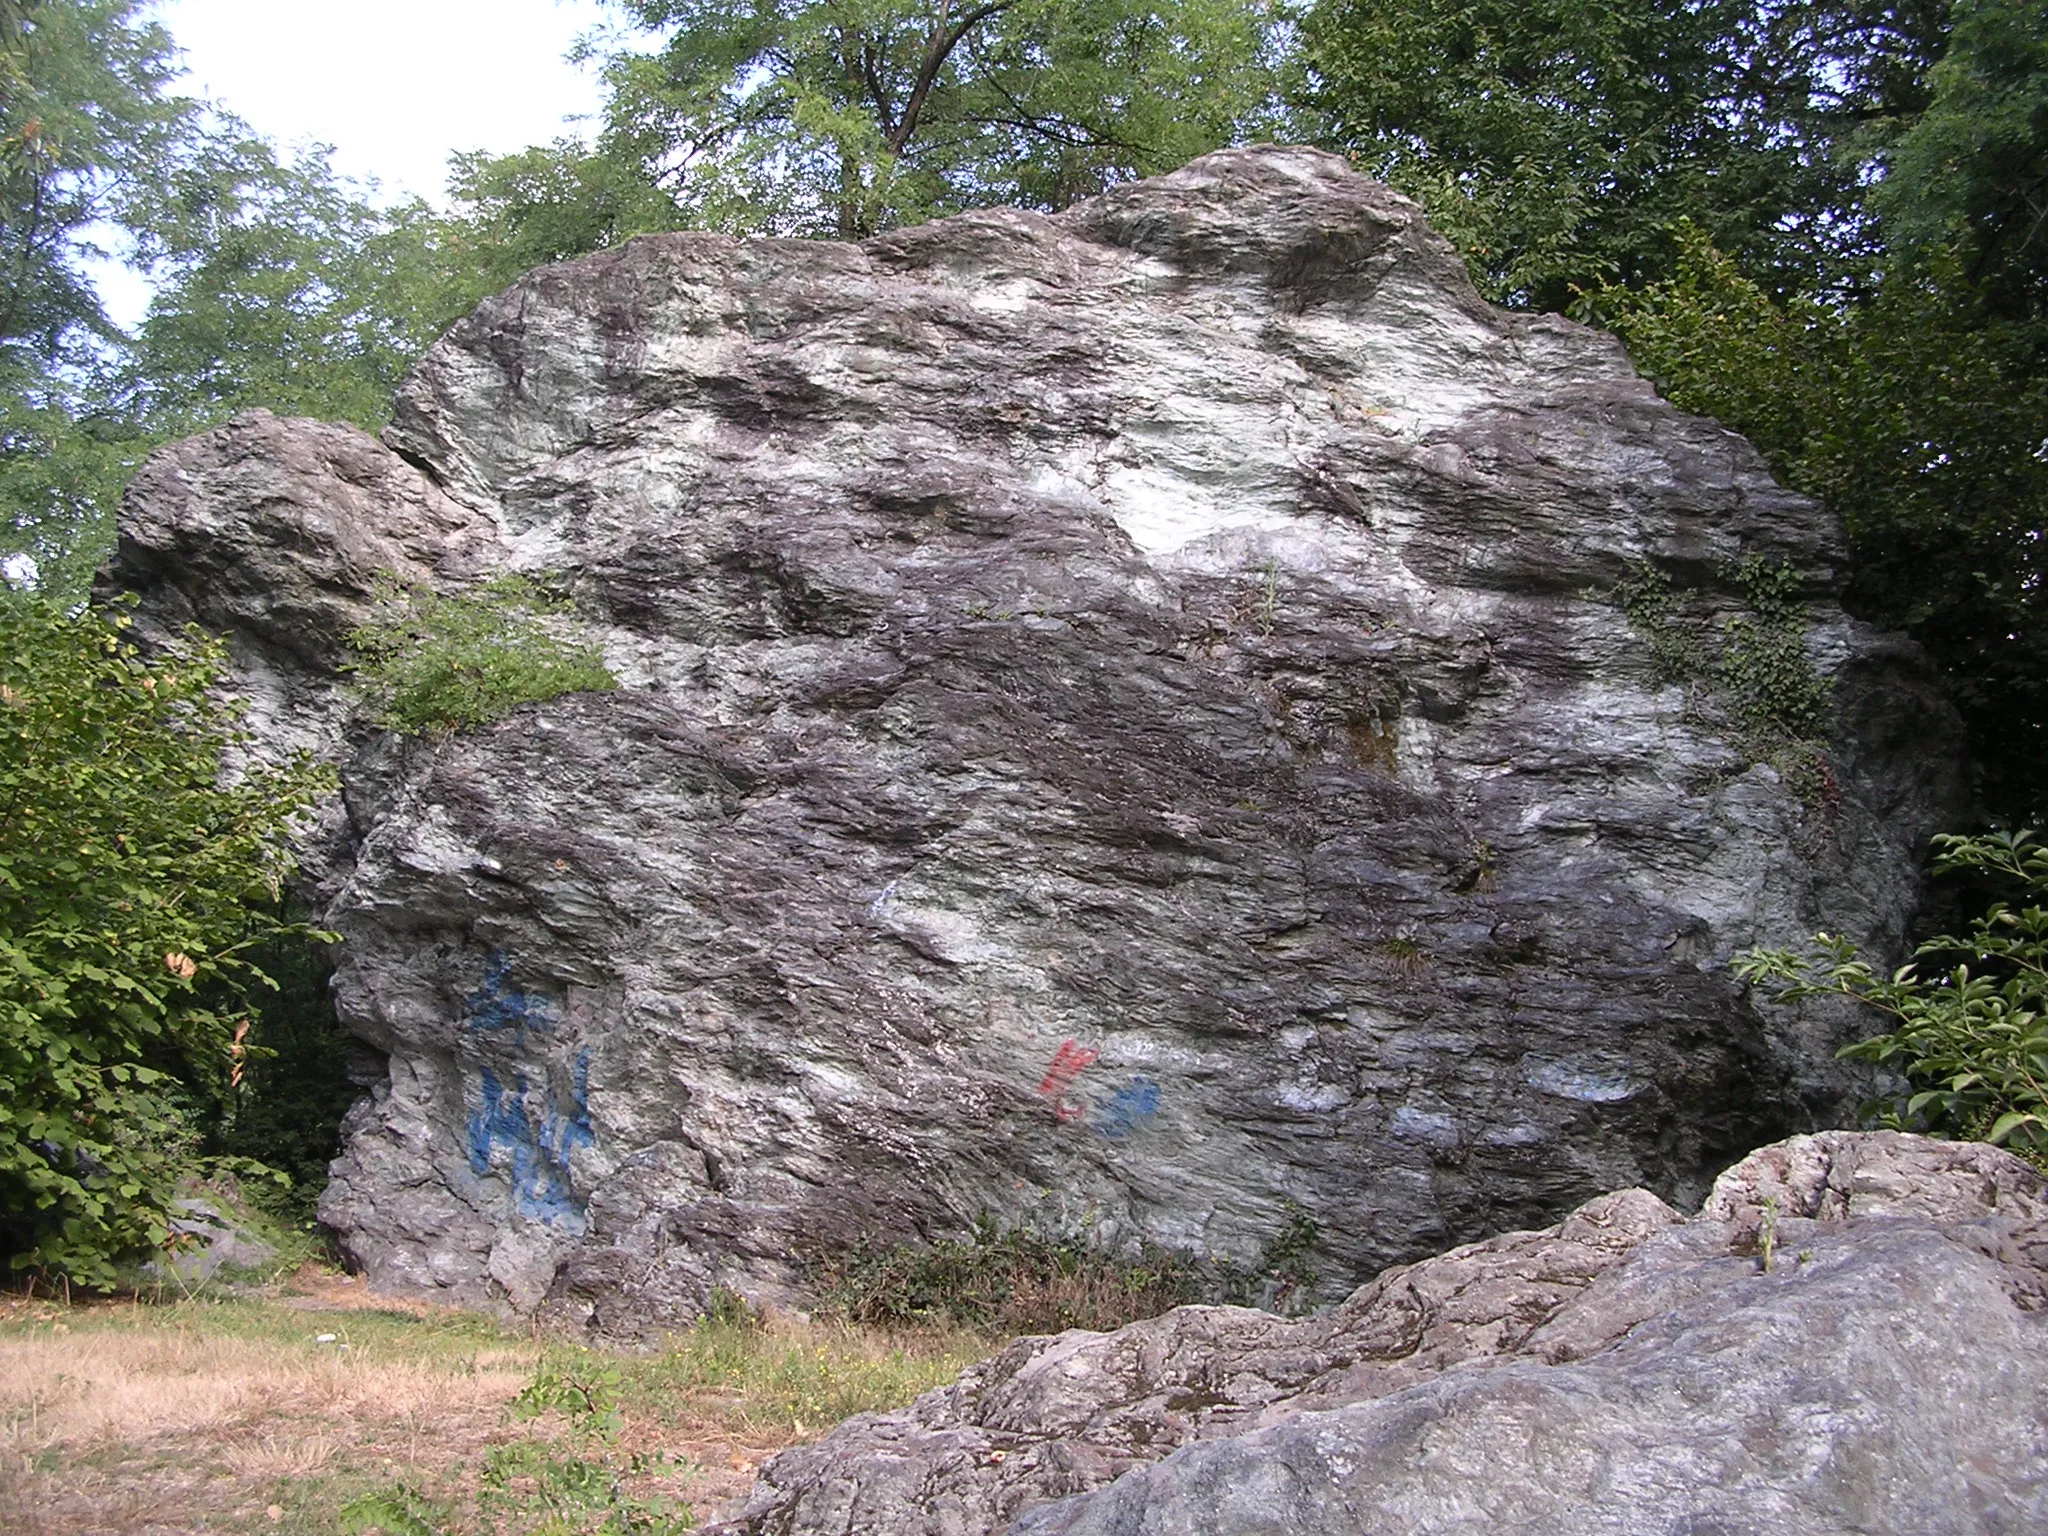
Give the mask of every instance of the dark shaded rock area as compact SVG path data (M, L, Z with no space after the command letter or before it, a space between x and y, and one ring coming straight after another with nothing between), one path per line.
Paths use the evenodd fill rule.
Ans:
M1546 1230L1512 1233L1384 1274L1325 1315L1294 1321L1236 1308L1185 1308L1117 1332L1024 1339L899 1413L862 1417L769 1462L728 1536L1056 1536L1277 1536L1553 1533L1557 1536L1835 1536L2012 1536L2048 1528L2048 1206L2040 1174L2000 1149L1885 1133L1830 1132L1764 1147L1720 1178L1700 1215L1688 1220L1642 1189L1601 1196Z
M1052 216L980 212L850 245L667 235L531 274L443 338L405 383L386 439L256 412L156 455L131 489L112 581L141 593L145 628L190 619L228 633L263 741L333 753L346 787L308 846L319 920L346 936L333 986L342 1022L388 1058L388 1074L355 1113L322 1213L375 1284L639 1330L688 1317L714 1285L801 1304L812 1261L854 1242L958 1234L979 1213L1129 1248L1143 1240L1253 1264L1295 1200L1321 1227L1316 1261L1329 1292L1448 1243L1549 1220L1600 1190L1639 1184L1687 1202L1745 1148L1841 1114L1857 1088L1832 1061L1848 1019L1760 1012L1727 973L1732 952L1826 928L1896 954L1916 904L1923 840L1959 815L1955 734L1915 652L1842 613L1839 533L1818 507L1777 487L1743 439L1661 402L1605 334L1487 307L1415 206L1319 152L1230 150ZM625 686L536 705L459 738L397 740L368 727L340 668L383 575L453 591L507 569L564 586ZM1796 572L1811 667L1832 683L1831 788L1803 796L1746 751L1708 684L1669 682L1615 592L1647 560L1672 575L1683 620L1709 639L1744 613L1734 563L1754 555Z

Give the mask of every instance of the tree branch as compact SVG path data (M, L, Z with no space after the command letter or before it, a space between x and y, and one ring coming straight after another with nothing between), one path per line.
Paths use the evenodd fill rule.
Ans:
M926 53L895 129L886 136L891 155L900 155L914 134L930 93L947 61L964 38L981 24L1011 7L1017 0L988 0L963 14L949 27L947 22L950 0L940 0L939 9L928 38Z

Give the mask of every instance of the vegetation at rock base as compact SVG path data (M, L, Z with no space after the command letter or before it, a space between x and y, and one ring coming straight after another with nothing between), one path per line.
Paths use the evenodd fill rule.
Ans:
M1056 1236L1021 1225L1004 1229L985 1211L968 1237L927 1243L861 1244L820 1264L812 1279L823 1305L855 1324L903 1327L938 1324L1005 1335L1051 1333L1077 1328L1107 1331L1185 1304L1222 1302L1290 1312L1307 1301L1317 1278L1310 1257L1319 1234L1316 1222L1292 1200L1283 1203L1281 1225L1254 1265L1246 1267L1146 1244L1134 1256L1104 1250L1079 1235Z
M688 1528L746 1489L760 1460L855 1413L891 1409L950 1379L993 1346L984 1336L928 1331L902 1336L792 1321L702 1323L643 1351L611 1353L504 1328L480 1316L377 1298L330 1272L308 1266L259 1294L213 1284L151 1300L65 1304L44 1296L0 1295L0 1528L27 1531L139 1531L173 1510L182 1528L324 1536L377 1528L474 1536L507 1531L625 1532Z
M374 716L386 727L407 734L462 730L498 719L520 705L576 691L604 691L618 686L598 650L571 637L572 609L523 577L507 574L452 597L421 588L385 590L380 612L348 636L357 658L352 666Z
M199 1129L239 1087L249 1025L243 999L269 981L250 956L255 944L291 931L273 912L291 865L288 830L332 776L306 761L229 763L248 743L234 705L214 692L223 648L195 631L177 649L146 659L127 637L121 612L66 612L42 600L0 602L0 1242L13 1266L59 1270L88 1285L111 1282L116 1262L165 1243L167 1210L198 1149Z
M1845 996L1892 1017L1893 1028L1845 1047L1842 1056L1868 1061L1906 1080L1907 1089L1882 1111L1884 1124L2004 1144L2048 1170L2048 851L2033 833L1937 838L1939 873L1976 875L2000 894L1963 935L1938 935L1919 946L1914 961L1887 976L1866 963L1846 939L1816 934L1813 957L1772 949L1752 950L1736 966L1745 981L1772 988L1781 1003L1828 995Z

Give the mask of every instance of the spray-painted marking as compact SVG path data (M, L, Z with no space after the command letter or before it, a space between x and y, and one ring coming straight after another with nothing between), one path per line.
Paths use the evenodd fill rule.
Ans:
M499 1147L509 1151L514 1201L519 1212L528 1218L581 1231L585 1220L584 1208L570 1181L570 1155L594 1143L594 1134L587 1107L589 1051L579 1053L573 1071L570 1110L564 1113L551 1084L544 1087L538 1106L525 1072L514 1071L509 1089L492 1068L482 1069L479 1107L467 1120L468 1165L479 1178L491 1172Z
M1071 1037L1060 1046L1037 1091L1053 1102L1056 1119L1064 1124L1085 1114L1085 1109L1064 1102L1064 1094L1081 1072L1100 1058L1098 1050L1081 1047Z
M1150 1078L1133 1077L1117 1091L1091 1122L1091 1128L1107 1138L1121 1140L1142 1129L1156 1117L1161 1103L1161 1091L1158 1083Z
M531 1069L520 1061L482 1067L477 1108L468 1118L466 1151L470 1168L479 1178L508 1163L515 1209L525 1217L580 1232L585 1224L585 1211L568 1174L571 1154L595 1142L588 1109L589 1050L578 1053L570 1073L569 1105L564 1108L545 1068ZM473 1034L493 1042L485 1049L498 1057L523 1054L530 1034L553 1035L561 1019L554 999L519 988L513 980L511 958L496 951L486 959L482 984L464 999L464 1020Z
M472 1030L493 1033L509 1030L522 1033L529 1028L539 1033L551 1033L560 1021L556 1002L545 995L523 991L513 982L511 959L502 952L494 952L486 960L483 984L465 998L465 1016Z

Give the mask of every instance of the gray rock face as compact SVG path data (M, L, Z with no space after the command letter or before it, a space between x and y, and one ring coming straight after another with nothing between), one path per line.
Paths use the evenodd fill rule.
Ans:
M1600 1197L1548 1230L1510 1234L1383 1275L1326 1315L1297 1322L1231 1308L1188 1308L1116 1332L1023 1340L902 1412L852 1419L821 1442L775 1457L726 1533L754 1536L972 1536L1005 1529L1017 1536L1292 1536L1339 1532L1783 1536L1851 1531L1916 1536L2036 1532L2048 1524L2048 1195L2037 1173L2001 1150L1897 1135L1832 1132L1769 1146L1726 1173L1692 1221L1641 1189Z
M389 1056L388 1078L356 1113L323 1212L376 1283L644 1328L685 1313L717 1282L765 1300L802 1300L806 1262L849 1242L958 1232L977 1214L1253 1261L1294 1199L1321 1225L1320 1272L1333 1288L1457 1240L1547 1220L1600 1190L1639 1184L1691 1201L1740 1150L1840 1109L1839 1018L1760 1016L1726 974L1732 951L1825 928L1895 951L1915 903L1917 845L1958 813L1954 735L1913 654L1842 614L1837 533L1819 509L1775 486L1745 441L1662 403L1604 334L1486 307L1413 205L1313 151L1229 151L1051 217L991 211L845 245L668 235L532 274L449 333L406 383L384 446L345 429L252 415L159 455L132 490L116 572L154 624L187 617L229 632L265 732L340 755L347 789L311 851L324 922L346 935L334 994L346 1025ZM450 590L508 568L571 588L625 687L533 706L459 739L394 742L351 719L340 638L369 610L380 571ZM1810 664L1832 682L1832 796L1802 798L1742 751L1710 688L1670 685L1613 593L1645 560L1674 575L1685 621L1709 637L1743 612L1731 564L1753 554L1796 572Z

